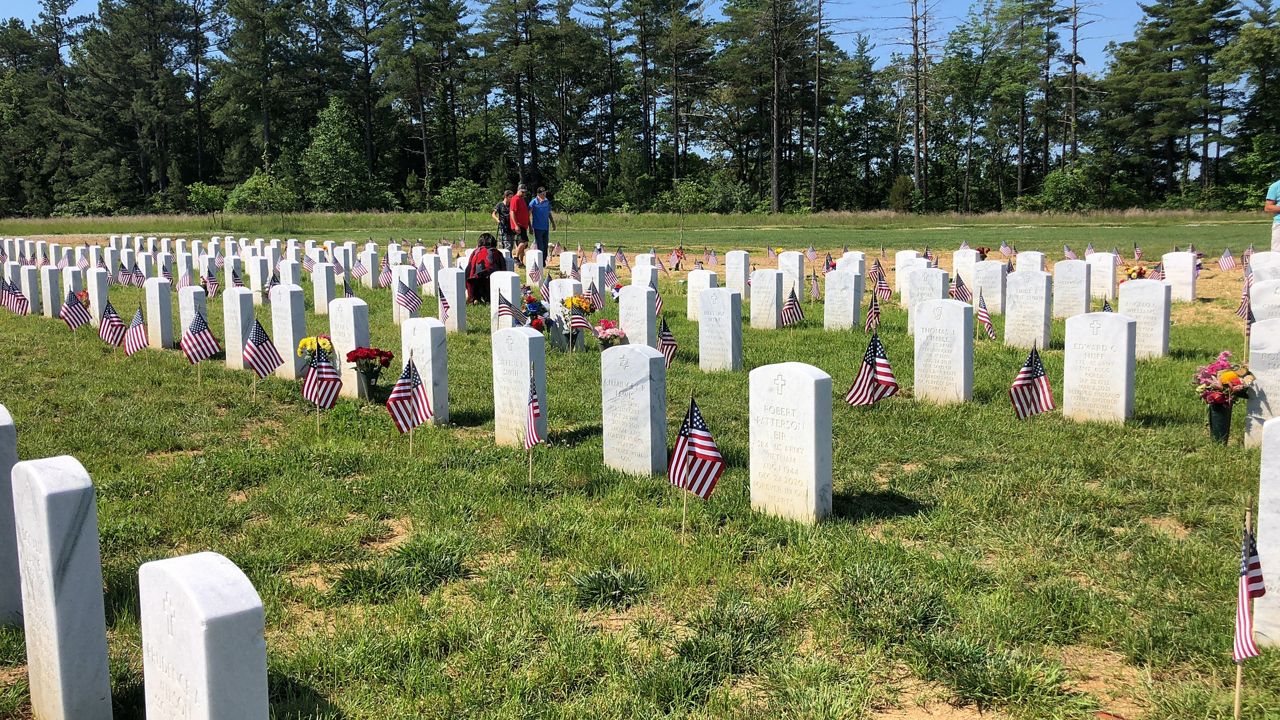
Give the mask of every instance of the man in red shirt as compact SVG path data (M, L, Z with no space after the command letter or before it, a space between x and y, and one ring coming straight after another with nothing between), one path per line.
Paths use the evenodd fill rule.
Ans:
M511 198L509 206L510 210L509 214L511 231L519 236L519 243L528 246L528 233L531 221L531 215L527 199L528 191L524 184L520 184L515 195Z

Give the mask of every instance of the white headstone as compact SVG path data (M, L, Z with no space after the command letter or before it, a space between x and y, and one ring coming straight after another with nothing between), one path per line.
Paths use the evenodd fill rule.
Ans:
M752 508L801 522L815 523L830 515L832 503L832 379L825 372L807 364L787 362L755 368L749 375L749 412L750 492Z
M61 274L62 293L64 298L68 292L79 292L84 290L83 272L78 267L70 266L62 269Z
M359 381L356 365L345 361L348 353L358 347L369 347L370 340L368 305L361 298L339 298L332 301L329 308L331 340L334 346L334 362L340 371L343 385L340 394L345 397L362 398L366 396L367 389L363 383Z
M402 367L411 356L427 391L428 399L433 413L432 424L443 425L448 423L449 416L446 329L437 318L409 318L401 324L402 347L401 351Z
M1197 259L1195 252L1171 252L1162 255L1162 264L1165 280L1172 288L1172 302L1191 302L1196 299Z
M852 329L859 326L861 296L863 295L863 277L851 270L836 269L827 273L825 277L824 328L830 330Z
M1044 253L1037 251L1020 251L1015 258L1015 272L1024 270L1045 271L1045 258Z
M207 294L204 288L199 286L188 286L178 290L179 310L179 336L190 328L197 312L208 319L207 302Z
M715 272L707 270L694 270L689 273L687 283L687 321L698 322L700 317L699 306L702 290L718 287L718 278Z
M742 361L741 296L725 288L710 288L701 291L699 303L699 367L704 372L741 370Z
M659 269L655 266L642 266L636 265L632 271L632 284L635 285L653 287L656 291L659 281Z
M271 277L271 271L268 258L264 256L253 256L247 263L249 278L249 288L254 292L253 301L255 305L262 305L265 299L264 291Z
M22 593L28 676L32 717L41 720L108 720L112 717L102 576L94 489L86 470L75 458L63 456L17 463L12 469L12 489Z
M802 297L804 290L803 283L806 277L805 268L805 257L803 253L795 251L786 251L779 254L778 268L783 274L783 282L782 295L785 300L793 290L798 297Z
M1248 395L1247 405L1245 445L1256 446L1262 442L1263 423L1280 415L1280 318L1255 322L1251 331L1248 364L1256 379Z
M988 260L977 263L975 267L975 283L972 289L976 304L980 290L989 312L993 315L1005 313L1007 274L1007 265L1003 262Z
M373 289L377 287L377 282L380 272L379 253L376 247L370 248L366 246L367 248L358 253L359 260L367 271L365 275L360 278L360 282L367 288Z
M960 278L968 287L973 288L976 282L975 269L980 257L976 250L969 248L962 248L955 251L952 259L953 275Z
M910 269L904 285L904 298L908 306L908 333L914 333L914 318L918 305L929 300L946 299L949 295L950 278L946 271L935 268Z
M20 289L29 302L29 313L33 316L42 314L42 296L37 269L33 266L23 266L20 270Z
M745 251L735 250L725 253L725 274L726 278L725 287L745 298L749 293L748 280L751 271L749 254Z
M278 264L279 272L279 284L301 285L301 270L298 262L291 260L283 260Z
M837 269L846 270L850 270L865 277L866 273L866 264L865 253L858 251L847 251L836 262Z
M1083 260L1064 260L1055 263L1053 273L1053 304L1052 317L1057 318L1064 318L1089 312L1091 300L1090 289L1090 265Z
M666 439L666 376L664 356L654 348L641 344L628 344L607 349L601 353L603 457L605 465L623 472L644 475L662 475L667 465Z
M298 356L297 349L299 343L306 335L304 290L299 286L290 284L282 284L272 288L270 297L272 329L271 336L274 345L284 362L275 371L276 376L283 379L297 379L305 376L306 360Z
M542 252L535 248L530 248L526 250L523 261L525 268L527 285L535 286L539 283L534 279L533 275L541 273L545 268L545 259Z
M138 570L146 716L149 720L231 720L269 720L264 608L260 597L246 575L230 560L212 551L145 563Z
M1132 318L1117 313L1095 312L1070 317L1066 322L1062 415L1070 419L1085 421L1123 422L1132 416L1134 395L1136 323Z
M453 250L452 246L446 245L442 245L437 248L436 254L439 258L442 267L452 267L454 260Z
M54 266L45 266L40 268L40 300L39 304L44 317L57 318L60 312L63 296L61 285L60 271ZM33 315L36 311L35 302L31 309Z
M335 283L334 266L330 263L317 263L314 268L311 276L313 287L313 304L315 315L327 315L329 311L329 305L335 297Z
M422 312L421 306L416 313L412 313L397 302L397 296L401 285L408 289L411 294L420 300L417 287L417 272L411 265L391 265L392 279L389 289L391 312L393 323L398 325Z
M108 271L100 268L92 268L87 271L87 288L90 303L89 310L92 321L92 326L99 327L102 313L108 300L108 293L110 284Z
M1280 568L1280 418L1273 418L1265 423L1261 429L1261 455L1256 542L1267 592L1254 600L1254 639L1259 646L1280 647L1280 573L1268 572L1266 568Z
M465 272L454 268L441 268L436 277L437 287L444 295L449 306L448 317L443 321L448 332L458 332L465 333L467 329L467 310L465 284Z
M1250 289L1250 307L1254 314L1255 320L1259 321L1267 319L1280 318L1280 280L1268 280L1259 282L1255 281Z
M1047 272L1032 270L1019 270L1007 276L1007 294L1005 312L1004 343L1013 347L1028 349L1034 347L1045 348L1049 344L1051 328L1051 277Z
M611 297L611 291L612 287L606 284L605 279L606 267L598 263L585 263L581 266L580 273L581 281L584 291L594 284L597 290L605 300L606 304Z
M1156 280L1134 279L1120 284L1118 310L1122 314L1135 319L1135 359L1143 359L1163 357L1168 354L1170 321L1171 285Z
M5 406L0 405L0 626L20 626L22 622L22 605L15 519L10 478L12 469L17 462L17 440L16 427L11 415Z
M776 329L781 327L781 310L784 302L782 294L783 282L783 272L776 270L764 269L755 271L752 275L751 287L750 318L751 327L757 329Z
M149 347L158 349L176 348L173 325L171 282L162 278L148 278L144 284L146 303L146 326Z
M939 404L966 402L972 399L973 375L973 307L965 302L949 299L936 299L921 302L914 310L917 316L914 339L914 397Z
M579 259L577 253L572 251L569 251L560 253L559 260L560 275L565 278L569 277L572 271L579 266Z
M244 369L243 348L254 323L255 318L253 308L253 291L246 288L226 288L221 296L223 305L225 362L228 369Z
M1086 262L1090 267L1090 290L1092 298L1116 299L1116 255L1108 252L1098 252L1086 256Z
M1249 259L1249 268L1253 271L1255 283L1270 280L1280 279L1280 252L1272 251L1263 251L1254 253Z
M548 315L551 325L548 335L556 348L562 350L568 350L568 345L563 329L566 325L567 321L562 301L570 296L582 294L583 290L580 282L567 278L558 278L551 281L549 289L550 301L547 305ZM584 331L578 330L573 336L575 348L585 348Z
M523 300L519 275L512 271L501 271L490 274L489 291L489 303L490 325L491 332L503 328L516 326L514 318L507 316L499 316L499 298L505 298L515 309L520 310L523 306Z
M648 267L656 267L656 255L652 253L642 253L636 255L633 268Z
M619 300L619 325L627 337L627 343L634 345L645 345L653 348L657 348L657 327L655 302L656 292L650 287L639 285L628 285L621 290Z
M546 354L545 339L541 333L529 327L500 329L491 336L494 407L495 443L501 446L523 447L526 431L531 372L538 397L541 413L536 422L537 433L546 439L548 404L546 392L545 364Z
M931 269L928 261L921 257L913 257L904 259L897 267L894 278L895 284L894 289L899 293L901 304L906 307L910 307L910 290L908 279L915 270L922 269Z
M895 253L894 264L894 268L895 275L899 275L905 267L903 265L906 260L919 258L918 252L914 250L900 250ZM895 279L895 291L900 291L900 280Z

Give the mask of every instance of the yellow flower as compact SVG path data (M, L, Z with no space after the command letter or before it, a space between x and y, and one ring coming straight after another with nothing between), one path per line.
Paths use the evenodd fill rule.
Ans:
M1235 371L1227 370L1220 373L1218 379L1223 384L1231 384L1239 381L1240 377Z
M315 353L316 341L315 337L304 337L299 343L297 350L297 356L302 357Z

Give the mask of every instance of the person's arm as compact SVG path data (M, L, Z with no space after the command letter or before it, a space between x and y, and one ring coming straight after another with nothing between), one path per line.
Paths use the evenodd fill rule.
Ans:
M1277 200L1272 198L1267 198L1265 202L1264 210L1267 214L1274 215L1280 214L1280 204L1277 204Z
M497 211L497 205L491 213L491 216L494 222L497 223L500 221Z

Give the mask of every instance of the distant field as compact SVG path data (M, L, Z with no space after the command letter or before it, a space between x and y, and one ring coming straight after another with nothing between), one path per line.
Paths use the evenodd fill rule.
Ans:
M697 325L685 321L683 285L664 275L662 292L681 350L667 380L671 437L693 392L730 465L710 502L690 501L688 543L680 543L681 497L662 477L637 478L602 469L600 353L552 354L548 360L549 447L538 449L534 482L527 484L523 453L494 446L490 338L484 319L448 340L451 426L418 432L413 458L380 405L343 401L325 416L320 440L296 382L266 379L252 398L249 374L206 365L203 388L180 353L147 351L128 359L85 329L72 335L60 321L0 315L7 351L0 366L0 398L18 422L20 458L75 454L97 484L116 719L142 718L137 569L141 562L208 549L225 554L244 569L266 602L272 716L297 720L514 718L823 720L1218 719L1231 717L1231 643L1242 511L1257 493L1259 453L1241 448L1242 411L1230 447L1212 446L1190 380L1194 367L1245 341L1234 309L1242 274L1209 265L1201 277L1199 302L1175 306L1170 357L1138 364L1135 419L1124 427L1068 422L1057 413L1017 422L1006 391L1027 353L983 339L976 342L973 403L942 408L911 399L913 360L904 311L888 303L881 335L904 393L866 410L842 404L867 340L864 332L823 332L821 304L805 302L808 324L794 331L743 330L745 370L780 361L809 362L834 377L834 514L811 529L749 509L747 372L706 374L697 370ZM958 218L755 218L771 227L733 227L747 219L698 217L686 245L747 248L763 267L765 244L825 251L933 246L946 268L959 242L998 247L1001 240L1061 257L1061 244L1144 249L1148 257L1191 243L1213 253L1270 237L1261 215L1140 215L1133 216ZM235 232L253 237L421 237L430 242L448 233L445 216L404 216L394 231L369 219L306 215L295 232L238 220ZM48 222L40 232L0 221L0 235L147 233L225 234L197 228L198 219L139 218ZM655 217L586 216L564 243L670 247L673 230L635 227ZM22 632L0 629L0 718L29 717ZM1272 651L1247 665L1246 719L1274 718L1280 705L1280 654ZM388 292L363 289L374 345L400 351ZM1061 405L1064 322L1056 320L1044 361ZM126 315L142 298L138 289L112 288L112 302ZM328 319L313 314L307 285L307 328L325 333ZM223 338L221 300L209 305L212 331Z

